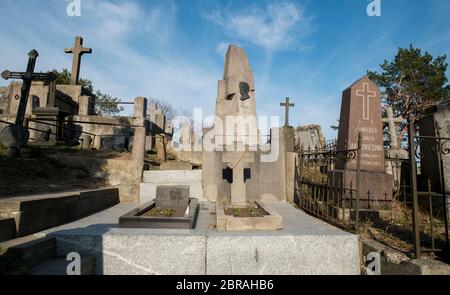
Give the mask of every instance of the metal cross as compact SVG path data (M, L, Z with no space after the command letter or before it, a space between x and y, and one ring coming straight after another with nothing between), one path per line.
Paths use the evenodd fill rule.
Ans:
M280 106L284 106L285 108L285 127L288 127L289 125L289 108L291 107L295 107L295 104L291 103L290 102L290 98L288 97L286 97L285 103L280 103Z
M78 36L75 39L75 44L73 48L67 48L65 49L65 53L73 53L73 59L71 75L70 82L71 85L77 85L79 80L81 62L81 58L83 54L91 54L93 49L89 48L84 48L83 45L83 38Z
M363 83L363 89L361 90L356 90L356 95L359 96L363 97L363 119L365 120L369 120L370 118L370 107L369 109L370 102L370 98L376 98L376 91L370 91L369 84L370 83Z
M2 78L6 80L11 79L22 79L23 81L21 89L21 95L19 103L15 124L22 126L24 121L27 104L32 82L35 81L39 81L50 82L56 80L57 76L54 72L44 73L34 73L35 66L37 58L39 55L36 50L33 50L28 53L29 58L27 66L26 72L11 72L6 70L1 74Z

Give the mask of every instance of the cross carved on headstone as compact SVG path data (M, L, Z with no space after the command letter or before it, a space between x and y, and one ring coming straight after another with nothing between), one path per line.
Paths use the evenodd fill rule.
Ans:
M81 58L83 54L91 54L93 49L89 48L84 48L83 45L83 38L78 36L75 39L75 44L73 48L67 48L65 49L65 53L73 53L73 59L71 76L70 80L70 84L73 85L77 85L79 80L81 62Z
M387 117L382 119L383 123L388 125L390 141L391 148L399 148L398 137L396 124L398 124L402 123L404 119L401 117L394 117L394 113L392 107L387 107L386 112Z
M357 96L361 96L363 99L363 119L365 120L369 120L370 118L370 98L376 98L377 91L370 91L369 84L370 83L363 83L363 89L361 90L356 90L356 94Z
M34 73L35 66L37 58L40 54L35 50L33 50L28 53L29 58L26 72L11 72L7 70L4 71L1 76L6 80L11 79L22 79L23 81L21 89L21 94L15 124L20 126L23 125L27 104L32 82L35 81L40 81L49 82L54 81L57 77L54 72L44 73Z
M280 106L285 107L285 127L288 127L289 125L289 108L291 107L295 107L295 104L291 103L290 102L290 98L288 97L286 97L286 99L284 103L280 103Z

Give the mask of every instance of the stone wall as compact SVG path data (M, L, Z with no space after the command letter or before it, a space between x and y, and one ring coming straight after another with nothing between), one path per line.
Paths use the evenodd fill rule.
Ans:
M251 178L246 181L246 195L248 200L253 201L284 201L293 199L294 187L296 154L289 152L287 142L291 139L290 132L282 128L273 128L272 133L279 133L278 144L279 148L278 155L273 161L265 162L261 162L261 157L266 156L271 152L266 152L258 151L254 152L254 162L247 164L251 171ZM203 186L205 198L213 202L219 200L229 198L231 194L230 184L226 180L222 179L222 170L227 167L226 163L222 163L221 152L211 152L203 151ZM216 168L221 166L221 170Z
M77 167L85 167L89 171L91 175L104 181L105 185L118 188L121 202L139 202L139 187L142 175L142 168L137 167L136 163L132 161L130 155L118 159L103 159L73 156L54 156L52 157L69 165L73 165Z
M9 106L9 87L0 87L0 115L5 114L6 114Z
M74 128L80 131L75 133L73 137L78 138L82 136L81 131L95 134L101 141L102 148L116 150L114 149L121 150L128 149L129 144L132 142L133 130L132 126L133 124L133 117L95 116L81 115L83 116L74 116L73 121L89 122L87 123L74 123L73 129ZM101 125L103 124L120 124L126 126ZM87 134L87 136L91 136L92 142L96 142L94 136ZM101 124L94 124L99 123Z

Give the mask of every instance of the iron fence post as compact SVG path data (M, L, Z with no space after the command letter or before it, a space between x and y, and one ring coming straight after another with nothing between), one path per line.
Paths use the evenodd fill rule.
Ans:
M419 258L421 254L420 237L419 223L418 212L418 205L417 182L417 171L415 149L415 145L414 141L415 137L415 131L413 119L411 113L408 118L408 137L409 145L408 147L409 151L410 169L411 177L410 181L411 183L412 205L413 215L412 217L413 229L414 249L416 258Z
M361 160L362 140L362 134L360 131L358 134L358 144L357 159L357 163L356 184L356 191L355 212L355 230L358 231L359 227L359 203L361 187L360 183L361 171Z
M439 124L436 121L436 129L438 144L437 153L440 167L440 181L443 201L444 209L444 221L445 229L446 245L446 249L447 255L450 255L449 231L448 222L448 206L446 194L446 187L444 169L443 154L443 148L441 139L440 128Z

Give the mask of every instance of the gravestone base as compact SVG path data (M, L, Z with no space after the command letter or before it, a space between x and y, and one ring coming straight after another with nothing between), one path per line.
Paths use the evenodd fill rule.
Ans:
M268 214L261 217L237 217L225 214L225 208L231 207L236 209L243 206L222 204L219 202L216 203L217 229L220 231L253 231L257 230L268 231L273 231L282 229L283 226L282 217L277 213L268 205L258 201L254 203Z
M365 204L371 200L370 206L376 206L372 201L379 200L378 205L385 205L386 202L392 201L392 196L393 190L392 186L393 180L393 176L386 173L376 172L360 171L360 203ZM349 189L351 188L356 191L356 180L357 172L354 170L333 170L328 172L329 184L337 189L342 188ZM352 195L353 205L356 198L356 194L354 191ZM370 192L370 196L368 198L368 192ZM346 197L350 198L349 193Z
M185 214L183 217L166 217L148 216L144 216L145 213L151 210L156 207L156 202L151 202L140 206L124 215L119 218L119 226L122 228L156 228L179 229L190 229L194 228L197 216L198 216L198 199L189 199L189 204Z

